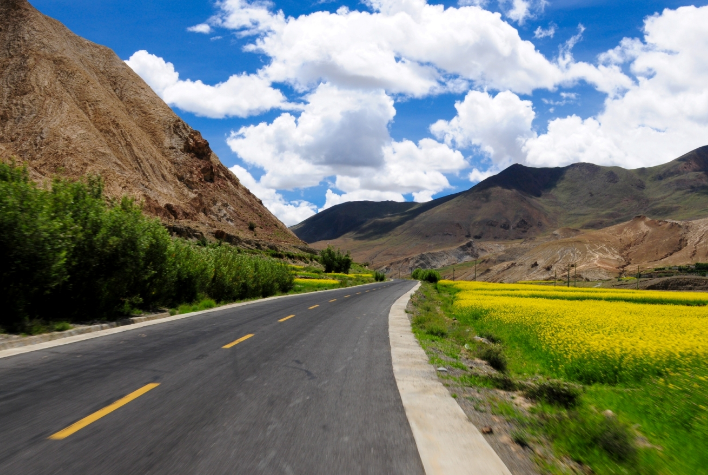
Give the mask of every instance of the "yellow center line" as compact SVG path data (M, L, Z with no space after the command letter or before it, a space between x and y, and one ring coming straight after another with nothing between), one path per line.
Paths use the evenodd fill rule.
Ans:
M309 309L313 309L317 307L319 307L319 305L315 305L308 308Z
M350 295L347 295L343 298L347 298L351 296Z
M333 299L329 301L330 303L335 301L338 299Z
M290 315L286 317L278 320L278 322L283 322L291 318L295 317L295 315Z
M239 343L245 341L255 335L253 334L248 334L228 344L223 346L222 348L230 348L238 344Z
M357 292L356 295L362 294L361 293L361 292Z
M131 393L100 410L86 417L58 432L50 436L49 439L58 440L64 439L85 427L123 406L142 395L160 385L157 383L152 383L146 385L139 389Z

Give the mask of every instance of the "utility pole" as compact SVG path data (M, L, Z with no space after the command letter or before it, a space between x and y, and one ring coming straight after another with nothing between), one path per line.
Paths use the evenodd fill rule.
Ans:
M577 287L577 264L578 263L574 264L574 277L575 283L574 281L574 286Z
M569 289L570 285L570 272L571 266L569 263L568 267L567 276L567 286Z
M452 279L454 283L455 280L455 269L453 265L453 277Z
M557 279L557 269L554 269L554 287L556 287Z
M477 281L477 261L475 261L474 272L474 281Z
M637 275L636 284L636 288L638 291L639 277L640 279L639 265L637 265Z

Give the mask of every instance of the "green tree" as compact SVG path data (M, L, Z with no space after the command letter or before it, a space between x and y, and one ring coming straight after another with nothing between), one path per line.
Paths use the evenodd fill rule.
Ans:
M329 246L320 252L320 262L325 268L325 272L328 273L334 272L348 274L353 261L348 250L344 255L339 249L335 249L331 246Z

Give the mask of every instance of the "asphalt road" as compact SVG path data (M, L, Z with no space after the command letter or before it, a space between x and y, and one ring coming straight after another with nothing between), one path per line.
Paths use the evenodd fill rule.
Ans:
M394 301L415 285L411 281L395 281L327 292L318 292L257 303L16 356L0 359L0 474L272 474L424 474L393 375L388 332L388 312ZM253 336L225 348L248 334Z

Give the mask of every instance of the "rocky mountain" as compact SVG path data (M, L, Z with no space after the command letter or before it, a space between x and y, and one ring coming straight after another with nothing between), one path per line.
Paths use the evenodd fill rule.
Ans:
M143 202L147 213L160 217L174 232L187 236L210 235L246 246L304 247L304 243L264 207L261 203L220 161L201 134L183 121L111 50L75 35L59 22L41 14L25 0L0 0L0 159L26 163L34 180L42 181L58 175L76 179L87 174L100 174L104 179L107 196L129 195ZM255 224L255 230L249 229L249 223Z
M546 280L554 277L565 278L571 268L571 279L575 278L576 270L578 278L591 280L608 279L621 275L633 275L639 270L644 271L659 268L691 264L698 262L708 262L708 218L690 221L656 220L643 216L638 216L629 221L598 230L581 231L568 228L559 229L546 236L513 242L484 242L476 243L474 260L478 261L477 270L478 280L501 282L513 282L521 280ZM456 264L456 279L473 279L475 270L472 262ZM443 263L443 274L451 278L452 272L451 263ZM392 264L390 269L396 271L396 264ZM404 260L400 263L404 265L408 262Z
M438 267L474 259L481 254L494 254L526 242L530 247L560 234L601 229L631 221L637 214L660 220L693 220L708 217L708 147L702 147L663 165L631 170L580 163L558 168L532 168L517 164L461 193L421 204L403 203L347 203L330 208L293 227L295 233L316 247L322 247L328 243L351 250L355 259L372 262L377 268L406 263Z

